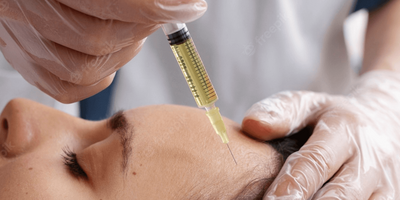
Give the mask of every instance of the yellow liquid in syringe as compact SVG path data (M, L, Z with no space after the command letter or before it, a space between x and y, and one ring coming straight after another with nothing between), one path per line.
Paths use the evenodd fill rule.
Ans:
M198 54L193 42L191 38L189 38L184 43L171 45L171 48L177 60L183 74L188 84L194 98L196 102L199 107L206 107L211 105L215 103L218 99L217 95L210 80L208 75L202 62Z
M183 74L186 80L194 98L198 106L202 108L206 108L207 112L206 113L214 129L221 138L224 144L229 142L226 132L226 128L223 121L218 108L214 107L214 103L218 100L218 97L201 60L198 54L193 42L191 38L188 38L184 43L171 45L171 48L177 60Z
M236 164L236 161L228 144L229 141L227 135L225 125L219 111L219 108L214 105L218 98L218 97L206 71L201 59L185 25L183 24L168 24L163 26L164 33L166 34L171 48L184 76L190 89L198 107L206 109L206 113L214 129L221 139L223 143L227 144L227 146Z

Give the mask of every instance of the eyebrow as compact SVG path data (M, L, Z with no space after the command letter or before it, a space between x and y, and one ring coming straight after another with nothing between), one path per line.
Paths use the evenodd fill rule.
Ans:
M131 145L133 137L133 125L127 121L126 117L122 109L121 111L116 112L113 116L108 119L108 123L107 124L110 129L117 132L119 136L120 140L120 143L122 147L122 157L123 159L121 163L123 173L126 175L127 166L129 162L129 159L132 153L132 149Z

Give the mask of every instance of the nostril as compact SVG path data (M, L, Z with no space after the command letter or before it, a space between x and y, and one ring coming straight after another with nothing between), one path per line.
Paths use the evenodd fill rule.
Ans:
M6 118L3 119L1 125L2 123L2 128L6 131L8 131L8 122Z
M0 129L0 154L2 157L6 157L8 153L7 146L5 144L7 138L8 132L9 127L8 122L6 118L5 118L1 120Z
M8 121L6 118L4 118L1 120L0 131L0 145L1 145L6 141L8 133L9 126Z

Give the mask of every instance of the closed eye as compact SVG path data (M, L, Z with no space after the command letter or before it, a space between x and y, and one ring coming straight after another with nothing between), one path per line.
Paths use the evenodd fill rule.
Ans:
M71 174L77 178L82 178L87 179L88 177L84 170L81 167L78 162L77 157L75 152L73 152L68 146L63 149L63 154L62 156L64 161L64 165L67 166L68 169Z

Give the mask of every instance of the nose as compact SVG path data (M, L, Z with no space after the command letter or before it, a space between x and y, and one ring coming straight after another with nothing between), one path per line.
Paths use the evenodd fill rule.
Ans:
M62 129L62 121L68 120L67 114L61 112L51 108L26 99L12 99L6 106L0 116L0 146L2 155L6 157L13 157L24 153L37 146L48 139L57 136L50 133L55 131L50 129L56 127ZM51 126L43 126L46 124ZM44 134L49 132L50 134Z
M12 157L23 153L27 150L33 147L35 143L40 136L40 127L37 122L41 119L48 117L42 114L46 111L46 107L29 100L23 99L12 99L6 106L0 116L0 121L1 125L0 132L0 142L3 156Z
M27 99L12 99L6 106L0 116L0 151L3 156L8 157L14 157L31 151L36 148L46 144L60 149L68 145L73 149L80 149L88 146L107 137L111 133L107 130L106 121L93 122L74 117L62 112Z

